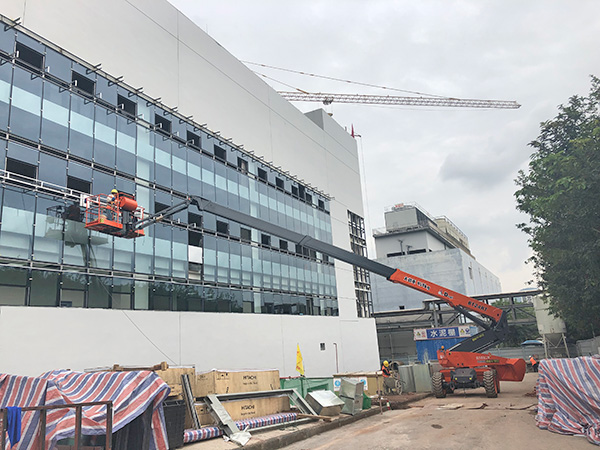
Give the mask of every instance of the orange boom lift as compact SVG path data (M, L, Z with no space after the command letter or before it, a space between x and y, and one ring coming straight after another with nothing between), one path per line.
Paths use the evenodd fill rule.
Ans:
M443 369L432 376L433 393L438 397L444 397L458 388L475 388L484 387L488 397L496 397L500 389L500 381L522 381L526 370L525 360L518 358L505 358L482 353L506 338L508 328L506 312L501 309L445 288L418 277L324 242L198 197L191 196L179 203L155 214L147 215L130 194L119 194L117 201L109 203L104 195L90 197L86 203L86 228L120 237L133 238L144 236L143 229L192 205L199 209L276 236L350 264L363 268L386 278L392 282L400 284L440 299L481 327L483 331L460 342L451 348L438 350L438 361Z

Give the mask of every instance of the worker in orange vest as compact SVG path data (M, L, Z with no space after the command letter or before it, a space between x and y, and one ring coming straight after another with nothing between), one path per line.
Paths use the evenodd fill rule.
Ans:
M532 368L534 372L538 372L538 370L539 362L533 357L536 355L531 355L529 358L529 360L532 366Z
M381 369L384 378L390 377L389 362L386 360L384 360Z

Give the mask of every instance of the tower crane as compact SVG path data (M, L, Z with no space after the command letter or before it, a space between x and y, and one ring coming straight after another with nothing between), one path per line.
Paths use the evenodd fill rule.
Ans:
M321 102L327 106L333 102L342 103L367 104L376 105L396 105L419 106L444 107L463 107L478 108L501 109L518 109L521 105L515 101L495 100L467 99L462 99L447 97L426 97L404 96L380 95L352 94L312 93L301 91L277 91L285 100L294 101Z

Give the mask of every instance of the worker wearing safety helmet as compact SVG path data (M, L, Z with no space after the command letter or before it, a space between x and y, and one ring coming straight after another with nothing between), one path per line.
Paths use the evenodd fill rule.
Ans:
M116 200L118 196L118 190L116 189L112 189L111 193L107 196L107 202L111 203L115 201L117 201Z
M389 362L386 360L384 360L382 365L381 370L384 378L385 377L390 377Z

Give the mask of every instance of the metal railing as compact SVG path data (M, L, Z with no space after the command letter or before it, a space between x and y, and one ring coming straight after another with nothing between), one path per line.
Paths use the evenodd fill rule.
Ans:
M40 411L39 426L39 450L46 450L46 421L47 411L52 410L66 408L76 408L75 424L74 449L81 449L81 443L82 411L84 407L106 405L106 437L105 450L111 450L112 440L113 408L113 401L99 401L95 402L76 403L59 405L50 405L27 407L21 407L21 412L36 411ZM0 428L0 449L6 449L6 437L8 410L5 408L0 408L0 416L2 419L2 424Z

